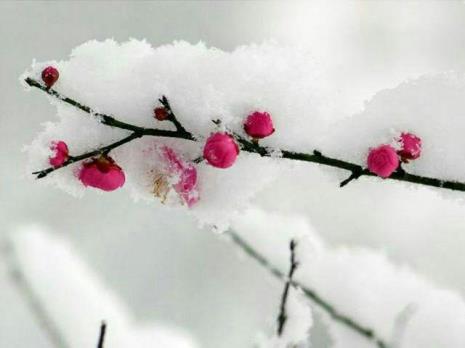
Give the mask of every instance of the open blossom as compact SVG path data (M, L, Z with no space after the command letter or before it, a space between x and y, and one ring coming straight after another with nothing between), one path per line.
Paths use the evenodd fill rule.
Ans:
M383 178L387 178L398 168L399 164L399 159L395 149L390 145L380 145L379 147L370 149L367 160L367 164L369 171Z
M266 112L254 112L248 116L244 124L244 129L247 134L253 138L260 139L268 136L274 133L275 130L273 124L270 114Z
M421 139L415 135L411 133L402 133L398 140L401 146L401 149L397 151L403 162L408 162L408 160L414 160L420 157L421 151Z
M204 147L203 155L209 164L215 167L220 168L227 168L233 165L239 153L239 148L233 137L230 134L219 132L213 134L208 138Z
M122 169L114 161L111 157L104 155L83 163L79 173L79 179L84 185L100 189L104 191L113 191L123 186L125 182L125 175Z
M62 141L53 141L52 144L50 148L53 152L53 156L49 157L49 162L52 166L56 168L61 166L69 157L69 152L68 147L66 143Z
M190 207L194 205L198 201L199 197L197 187L197 170L193 163L185 161L172 149L166 146L161 149L163 158L165 161L165 165L168 178L162 178L160 175L156 180L156 188L164 190L164 194L166 195L170 185L178 194L183 201Z

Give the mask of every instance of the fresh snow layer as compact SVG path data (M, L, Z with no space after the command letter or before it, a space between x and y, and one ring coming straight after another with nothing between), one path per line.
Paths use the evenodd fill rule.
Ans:
M407 267L396 266L382 253L362 248L350 248L346 247L330 248L318 237L303 218L271 214L258 209L251 209L232 223L232 229L282 271L287 272L289 265L289 241L293 238L298 241L296 252L299 262L299 267L295 274L295 280L315 291L341 313L374 330L388 344L396 343L396 347L449 348L460 348L465 346L465 302L459 294L453 291L439 288ZM326 315L326 323L333 343L332 347L374 347L372 342ZM324 312L316 304L313 309Z
M16 231L10 235L14 254L14 259L32 290L65 341L70 348L95 347L98 339L99 329L101 321L105 320L107 324L107 333L105 337L105 346L117 348L140 347L183 348L193 348L198 346L191 337L180 329L170 327L160 323L138 323L129 310L114 293L103 284L101 280L76 253L72 246L62 238L44 231L38 227L30 226Z
M112 40L102 42L90 41L73 50L68 61L35 63L22 77L29 76L40 80L40 73L45 66L54 65L60 72L60 78L54 87L59 92L91 107L96 111L114 115L120 120L147 127L170 128L172 124L154 121L153 110L160 96L167 95L177 117L187 129L199 137L200 142L147 137L132 142L111 152L111 156L124 168L127 180L124 188L136 199L148 200L159 206L159 199L153 196L153 174L160 165L149 149L165 144L192 160L201 155L204 138L217 129L212 120L221 119L224 128L243 134L242 124L248 113L257 110L271 112L277 132L261 142L269 147L308 152L317 149L328 155L364 165L368 149L383 143L391 143L402 130L414 133L423 139L423 153L419 159L404 167L413 173L465 181L464 122L465 99L463 95L465 85L463 76L450 73L424 77L406 82L395 88L379 92L360 113L352 115L347 95L331 83L330 74L312 59L311 52L300 48L281 46L271 42L258 45L242 46L229 53L200 44L180 42L154 48L144 41L133 40L120 44ZM255 154L241 153L235 165L227 170L214 168L203 162L198 167L200 201L190 211L201 222L225 229L231 219L249 207L251 200L259 191L277 186L283 176L292 175L292 162L274 158L260 158ZM52 140L65 140L72 155L86 152L124 137L128 132L100 125L97 119L58 100L49 98L58 111L55 119L46 124L44 130L27 148L30 159L28 172L48 167L49 146ZM79 196L88 190L75 177L80 164L74 164L40 180ZM333 184L350 173L331 169L327 173L337 173ZM307 163L309 170L315 170L316 165Z

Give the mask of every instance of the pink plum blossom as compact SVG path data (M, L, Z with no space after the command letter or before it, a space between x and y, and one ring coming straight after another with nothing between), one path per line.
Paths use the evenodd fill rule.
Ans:
M379 147L370 149L367 159L367 163L369 171L383 178L387 178L398 168L399 164L399 159L395 149L390 145L380 145Z
M52 166L56 168L62 166L64 162L68 160L69 156L69 152L68 147L66 143L62 141L53 141L51 146L50 148L53 152L53 156L49 157L49 162Z
M199 197L197 189L197 170L193 163L185 161L172 149L166 146L162 148L162 154L166 164L167 170L170 176L176 180L172 185L173 188L187 205L190 207L194 205L198 201Z
M47 87L49 88L53 86L58 79L59 78L59 74L58 70L54 67L52 66L48 66L43 70L41 75L42 79Z
M421 151L421 145L422 147L421 139L415 135L411 133L407 133L403 132L398 140L402 148L397 151L403 162L408 162L408 160L414 160L420 157Z
M246 133L250 136L255 139L260 139L268 136L274 133L275 130L273 124L270 114L266 112L260 112L256 111L249 115L248 116L244 124L244 129Z
M203 154L204 157L210 165L219 168L227 168L233 165L239 153L239 148L233 137L230 134L219 132L213 134L208 138L204 147Z
M79 173L79 179L84 185L100 189L104 191L113 191L123 186L125 182L125 175L122 169L114 161L111 157L104 155L83 163Z

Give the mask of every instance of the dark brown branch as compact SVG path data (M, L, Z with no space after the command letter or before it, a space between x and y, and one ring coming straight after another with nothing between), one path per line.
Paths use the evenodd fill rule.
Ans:
M176 128L176 129L179 133L188 135L189 136L194 140L194 136L183 127L183 126L178 120L172 109L170 104L166 96L161 96L163 97L159 99L160 102L164 107L168 113L168 120L172 122Z
M106 331L107 326L105 321L102 321L100 328L99 338L98 339L97 348L104 348L104 343Z
M374 330L363 325L351 318L341 313L331 304L314 290L291 279L290 283L292 286L297 287L302 290L306 297L312 301L336 321L351 329L372 342L379 348L388 348L388 345L376 334ZM238 246L248 255L266 269L274 276L278 279L283 281L287 281L285 274L275 266L236 233L231 230L224 232L230 236L231 241Z
M129 130L142 135L143 136L154 136L167 137L180 138L188 140L195 140L189 132L181 131L173 131L150 128L146 128L130 124L117 120L112 116L94 111L93 109L72 99L61 94L52 88L48 88L37 81L29 77L24 80L29 86L37 88L54 97L87 113L99 118L102 124L112 127Z
M141 133L133 132L128 136L120 140L92 151L76 156L69 156L68 160L67 160L59 167L50 167L40 171L34 172L31 174L37 175L38 179L42 178L54 171L85 159L107 153L111 150L129 142L135 139L142 137Z
M171 117L170 119L176 127L176 131L170 131L152 128L145 128L123 122L116 119L112 116L95 112L89 107L63 95L51 88L46 87L37 81L29 77L24 80L29 86L38 88L46 93L87 113L91 114L100 118L102 123L111 127L129 130L142 136L153 136L177 138L186 140L197 141L195 137L189 132L184 129L181 124L174 115L165 96L160 101L165 107L168 106ZM326 156L316 150L312 153L303 153L284 150L280 150L282 158L310 162L346 170L352 173L350 177L341 183L343 186L354 179L364 176L377 176L365 169L360 165ZM429 177L410 174L404 171L397 171L386 179L408 182L428 186L465 192L465 183L456 181L443 180ZM248 152L257 154L263 157L271 157L275 151L262 146L252 141L235 134L236 139L240 145L242 150ZM50 169L43 170L37 173L41 173Z
M293 279L292 278L294 273L297 268L298 264L295 257L295 252L296 244L295 240L291 240L290 245L290 251L291 255L290 260L290 267L287 281L286 281L280 304L280 310L277 321L278 322L277 331L278 336L282 335L287 318L286 309L286 304L289 292L290 287Z

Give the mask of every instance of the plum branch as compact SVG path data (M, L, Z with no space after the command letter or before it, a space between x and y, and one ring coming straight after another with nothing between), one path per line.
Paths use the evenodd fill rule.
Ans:
M28 77L24 80L28 85L39 89L51 96L56 98L85 112L99 118L102 124L132 132L130 135L116 142L87 153L70 157L66 164L58 168L48 168L40 171L34 172L38 178L42 178L55 170L76 162L96 155L123 145L133 140L146 136L151 136L175 138L192 141L198 141L197 137L185 129L179 121L172 110L167 98L164 95L159 101L166 109L169 115L168 120L172 122L176 130L167 130L142 127L124 122L117 119L113 116L97 112L90 107L61 94L55 90L47 87L34 79ZM376 176L361 165L323 155L321 151L315 150L311 153L296 152L283 149L277 149L281 154L281 158L315 163L348 171L351 173L349 177L340 183L341 188L350 182L363 176ZM413 183L421 185L447 189L465 192L465 183L456 181L444 180L437 178L411 174L401 169L393 173L386 179ZM276 150L262 146L252 140L247 139L235 133L234 136L243 151L257 154L263 157L268 157L275 156Z
M280 306L280 310L277 321L278 322L277 331L278 336L282 335L287 318L286 309L286 304L289 293L289 289L293 280L292 278L294 273L298 266L295 256L295 249L297 244L295 240L291 240L290 245L290 250L291 254L290 261L290 267L287 281L286 281L281 300Z
M117 141L92 151L75 156L70 156L60 167L51 167L33 173L39 178L43 178L52 172L82 160L102 154L106 154L112 150L139 138L146 136L166 137L198 142L200 139L185 129L174 113L168 100L164 95L159 101L168 113L167 120L173 124L175 130L167 130L142 127L124 122L117 119L113 116L97 112L90 107L61 94L55 90L42 84L36 80L28 77L24 80L29 86L37 88L49 95L77 108L99 119L102 124L110 127L122 129L130 132L127 136ZM292 257L291 269L288 277L232 231L227 231L233 242L280 280L287 281L281 305L281 315L279 332L281 332L285 321L284 309L288 292L290 286L301 288L305 295L335 320L375 343L380 348L388 348L383 340L377 335L373 329L364 326L353 319L343 314L311 288L303 286L291 278L297 265ZM316 150L311 153L303 153L279 149L280 158L316 163L349 171L352 175L342 182L340 186L344 186L351 181L362 176L376 176L360 165L327 156ZM404 181L425 185L461 191L465 191L465 183L449 181L409 174L402 170L398 170L391 175L389 179ZM232 134L243 151L256 154L262 157L275 157L277 150L259 145L258 141L250 140L236 133ZM295 245L291 246L292 256ZM193 161L198 162L199 158Z
M244 252L271 273L273 276L282 281L289 282L290 285L303 291L304 295L324 311L334 320L359 334L375 344L379 348L389 348L382 338L371 328L367 327L346 315L340 312L337 308L311 288L303 285L287 276L278 268L272 264L266 257L261 254L235 232L231 230L228 230L224 233L229 236L231 241L239 247Z
M98 339L97 348L104 348L105 335L106 333L107 325L105 321L102 321L100 326L100 330Z

